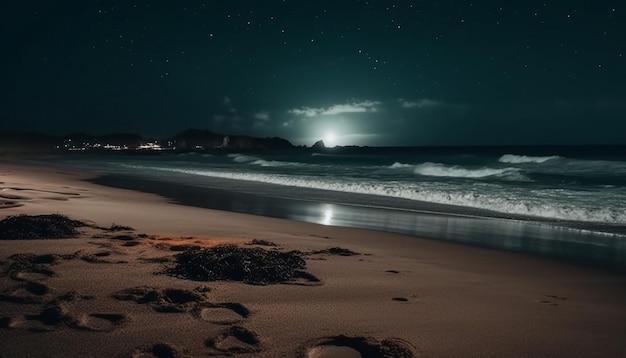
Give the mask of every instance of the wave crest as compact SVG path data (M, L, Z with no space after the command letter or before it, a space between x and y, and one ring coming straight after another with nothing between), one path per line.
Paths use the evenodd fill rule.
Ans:
M499 162L503 163L516 164L530 163L534 163L538 164L546 162L550 160L562 158L558 156L529 156L523 155L505 154L499 158Z
M390 166L388 167L391 169L409 168L413 167L414 165L402 163L400 162L396 162Z
M514 168L502 168L498 169L492 168L468 169L456 166L449 166L444 164L428 162L422 164L416 165L413 172L420 175L438 177L474 178L483 178L495 176L503 177L508 176L517 176L517 179L521 179L520 169Z
M245 155L241 154L228 154L228 157L233 158L233 161L239 163L244 163L253 162L258 160L262 159L254 156Z
M385 196L420 201L477 208L512 214L517 214L563 220L572 220L584 222L597 222L626 225L626 212L622 203L607 196L600 206L595 196L585 201L577 203L570 202L566 199L554 200L556 198L566 198L577 193L560 191L556 192L552 189L546 189L542 192L529 193L525 191L515 190L506 193L506 195L483 192L476 190L458 190L453 187L436 183L408 183L392 185L385 185L371 181L349 181L326 179L321 179L316 176L296 176L271 174L226 172L202 169L169 168L138 165L122 165L127 168L170 172L184 174L267 183L292 187L309 188L352 193Z

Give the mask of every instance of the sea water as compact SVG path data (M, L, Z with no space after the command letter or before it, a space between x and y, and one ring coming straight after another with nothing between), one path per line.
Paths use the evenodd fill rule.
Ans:
M413 216L426 213L442 215L448 219L463 220L482 218L509 220L506 230L512 231L521 222L525 223L520 235L556 237L555 232L528 234L529 223L537 224L536 228L555 227L579 231L578 235L595 236L582 241L607 240L596 238L609 235L623 241L626 233L626 147L532 147L448 148L348 148L328 149L322 153L299 150L277 153L235 153L223 154L189 153L163 153L159 155L66 156L59 160L67 164L91 169L101 173L136 177L186 185L191 187L216 189L263 197L351 207L352 217L358 208L370 208L388 212L388 216L414 222ZM368 219L366 224L351 224L333 214L329 219L327 209L318 223L363 227L423 235L428 232L390 228L384 222L371 226L376 220ZM445 236L436 220L431 216L432 236ZM497 221L480 221L479 227L485 228ZM463 224L463 231L471 231L471 225ZM490 236L479 230L475 235Z

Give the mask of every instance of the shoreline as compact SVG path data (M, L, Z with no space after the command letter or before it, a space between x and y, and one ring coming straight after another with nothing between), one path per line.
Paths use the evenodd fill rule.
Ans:
M403 234L419 238L448 241L468 245L525 253L612 269L626 272L626 235L615 233L594 232L572 226L558 225L552 220L533 220L517 218L508 218L504 215L486 216L468 214L446 213L444 205L432 205L438 211L406 210L362 205L340 204L321 201L317 202L233 191L121 175L102 175L88 180L96 184L160 195L176 203L183 205L284 219L302 222Z
M6 356L159 356L155 351L168 349L183 357L232 354L239 349L250 349L243 357L313 357L325 354L355 353L358 341L374 345L387 341L404 345L417 357L456 357L551 356L555 357L622 356L626 351L626 278L622 274L545 258L384 232L322 225L179 205L157 195L96 185L83 180L96 177L91 173L40 166L3 163L0 169L0 194L22 205L0 209L0 220L10 215L62 214L105 227L115 224L132 226L135 231L116 234L88 229L75 239L49 240L0 240L0 296L14 301L0 300L0 343ZM155 274L178 252L170 249L181 244L210 246L227 242L243 247L254 239L274 242L279 250L307 252L306 270L321 281L314 285L285 284L260 286L228 281L199 282ZM180 291L201 301L189 304L189 311L163 313L155 303L144 304L115 298L121 291L140 288L148 287L158 295ZM7 275L7 267L26 254L61 258ZM354 257L312 253L337 246L361 254ZM58 309L63 319L60 323L44 321L46 308ZM129 242L115 237L121 234L134 238Z

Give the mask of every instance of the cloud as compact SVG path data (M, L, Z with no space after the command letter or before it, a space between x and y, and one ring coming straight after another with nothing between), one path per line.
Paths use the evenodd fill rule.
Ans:
M346 104L336 105L330 107L325 110L320 114L324 115L334 115L344 113L355 113L372 112L376 112L381 104L381 102L375 101L364 101L360 102L355 102Z
M254 114L254 118L261 121L269 121L270 118L269 113L270 112L265 111L261 111Z
M377 112L382 103L378 101L374 101L366 100L367 101L352 102L344 104L338 104L328 107L320 107L316 108L310 107L303 107L289 110L288 113L299 116L312 117L323 115L334 115L346 113L356 113Z
M424 98L425 99L420 99L416 101L410 101L400 98L402 99L398 99L398 100L403 108L417 108L419 109L431 107L435 107L443 105L443 103L442 102Z
M301 107L303 108L289 110L288 113L294 114L300 116L312 117L320 114L322 112L318 109L307 107Z
M253 118L255 119L254 123L252 123L252 127L259 128L266 128L270 122L270 115L268 111L260 111L253 114Z

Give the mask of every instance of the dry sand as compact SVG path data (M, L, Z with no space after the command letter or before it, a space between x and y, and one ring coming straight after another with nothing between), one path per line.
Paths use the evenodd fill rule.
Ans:
M374 356L377 350L387 352L387 356L468 357L626 357L626 277L622 274L540 258L386 233L318 225L196 208L169 203L158 196L98 186L82 180L90 174L0 161L0 219L13 215L61 214L102 227L84 227L76 239L35 240L0 240L0 357L194 357L230 355L277 357L333 357ZM255 285L227 281L199 282L156 273L172 265L177 245L213 246L226 243L280 251L299 250L306 254L306 271L321 281L297 281L285 284ZM361 255L345 256L313 252L334 247L345 248ZM278 246L245 245L255 239L270 241ZM135 228L118 231L104 230L114 224Z

